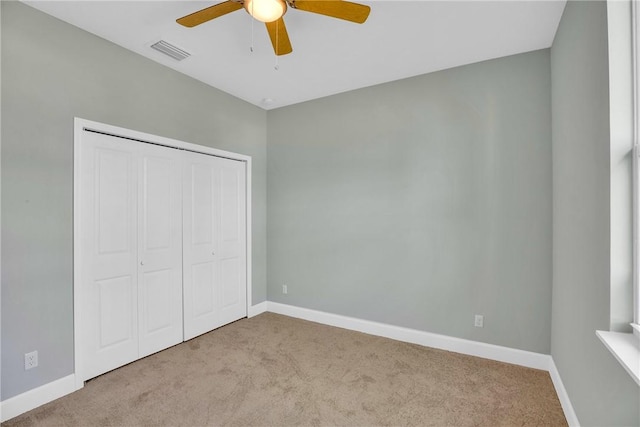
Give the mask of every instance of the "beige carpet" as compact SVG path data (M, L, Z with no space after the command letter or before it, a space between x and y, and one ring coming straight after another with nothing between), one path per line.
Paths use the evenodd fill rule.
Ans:
M371 336L269 313L249 319L244 319L106 374L87 383L83 389L6 422L3 426L59 425L82 426L180 425L185 426L223 425L256 426L319 425L384 426L478 426L567 425L559 402L547 372L487 360Z

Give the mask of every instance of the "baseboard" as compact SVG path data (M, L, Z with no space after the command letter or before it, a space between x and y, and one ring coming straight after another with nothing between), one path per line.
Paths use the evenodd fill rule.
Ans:
M267 305L268 311L310 321L401 341L454 352L548 371L549 367L550 356L543 354L458 338L412 329L323 312L269 301Z
M248 316L246 317L250 318L258 315L267 311L267 302L265 301L263 302L249 307L248 312Z
M569 426L578 427L579 422L555 364L550 355L532 352L468 340L401 327L334 314L268 301L267 306L267 311L310 321L401 341L454 352L542 370L549 372Z
M4 401L0 402L0 422L4 422L30 410L71 393L77 390L75 382L75 373L67 376L8 399Z
M568 424L571 427L578 427L580 424L563 383L558 370L552 358L550 360L550 365L548 370L560 402Z
M339 315L278 303L266 301L249 307L248 317L253 317L266 311L351 330L401 341L454 352L547 371L549 372L569 426L579 426L579 422L556 366L551 356L543 354L473 341L365 320ZM0 402L0 422L6 421L30 410L78 390L75 383L75 375L73 374Z

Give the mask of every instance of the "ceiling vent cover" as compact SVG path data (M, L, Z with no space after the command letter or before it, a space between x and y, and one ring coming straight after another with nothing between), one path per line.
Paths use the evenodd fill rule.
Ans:
M191 54L163 40L161 40L150 46L154 49L176 60L181 61L191 56Z

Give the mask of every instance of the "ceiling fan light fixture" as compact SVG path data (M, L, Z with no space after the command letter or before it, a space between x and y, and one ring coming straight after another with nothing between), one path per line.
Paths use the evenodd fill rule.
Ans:
M282 17L286 11L287 7L285 1L281 0L244 0L244 7L249 14L254 18L262 22L266 23L275 21Z

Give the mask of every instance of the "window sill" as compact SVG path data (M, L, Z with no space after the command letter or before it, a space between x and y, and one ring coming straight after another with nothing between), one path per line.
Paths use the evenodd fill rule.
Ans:
M603 331L596 331L596 334L603 343L640 387L640 339L632 333L623 333Z

